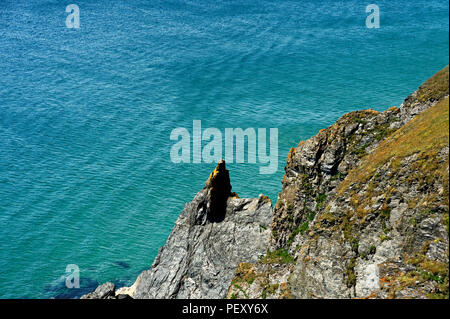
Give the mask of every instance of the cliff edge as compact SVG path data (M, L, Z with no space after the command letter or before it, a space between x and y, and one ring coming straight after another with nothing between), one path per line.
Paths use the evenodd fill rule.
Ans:
M399 108L394 107L380 113L372 110L352 112L343 116L335 124L294 148L289 153L282 183L283 187L274 210L270 252L256 264L241 263L228 293L229 298L261 297L282 298L448 298L449 224L448 212L449 144L448 65L407 98Z
M406 99L399 108L393 107L383 112L365 110L348 113L331 126L291 149L288 155L280 193L274 209L267 197L260 195L258 199L241 199L231 191L230 179L224 162L220 161L203 188L182 211L165 245L160 250L151 268L141 273L133 285L115 291L113 283L106 283L82 298L277 298L448 298L449 254L449 95L449 71L448 66L428 80Z
M204 187L184 209L179 216L171 233L165 245L160 249L154 262L150 269L142 272L132 286L119 289L110 295L115 296L128 295L134 298L225 298L236 268L239 262L257 262L258 258L265 253L269 241L272 216L272 205L268 197L261 195L256 199L240 199L236 194L231 192L231 187L229 174L224 161L219 161L218 165L211 174ZM93 292L81 298L99 298L99 295Z

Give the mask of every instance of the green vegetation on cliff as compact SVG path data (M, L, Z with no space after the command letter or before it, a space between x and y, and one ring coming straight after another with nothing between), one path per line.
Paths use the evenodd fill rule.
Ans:
M420 86L417 92L417 98L419 102L436 101L447 95L449 91L449 66L446 66L445 68L439 71L431 78L427 80L424 84Z
M235 279L241 282L245 295L237 288L230 287L229 296L242 297L268 296L278 298L449 298L449 274L448 270L449 252L449 115L448 80L449 70L448 66L428 80L406 99L400 108L392 107L383 112L368 110L352 112L344 115L334 124L310 139L301 142L289 152L282 183L283 189L274 208L271 243L267 253L258 263L246 266L266 281L257 284L256 280L250 282L238 271ZM287 294L276 288L278 284L286 288Z
M434 177L437 173L443 179L448 176L444 170L446 166L442 165L438 168L431 162L435 155L445 146L449 144L449 99L446 98L417 116L411 121L403 127L396 131L381 143L372 153L368 155L362 160L362 164L350 172L347 177L339 186L339 194L344 193L352 182L365 183L375 172L381 166L391 161L391 168L394 169L400 165L402 159L417 153L421 160L419 170L426 174L428 178Z

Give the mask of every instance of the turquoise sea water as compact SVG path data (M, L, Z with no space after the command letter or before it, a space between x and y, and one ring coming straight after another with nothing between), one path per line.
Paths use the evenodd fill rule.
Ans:
M447 1L384 0L375 2L381 10L381 26L378 30L365 28L365 1L299 1L234 0L224 1L190 0L74 1L80 8L81 29L65 28L65 2L53 0L0 0L0 298L39 298L80 296L99 282L112 281L120 285L132 283L141 270L150 267L159 247L163 245L184 205L201 189L214 164L173 164L170 160L170 132L177 127L192 129L192 120L201 120L204 127L275 128L279 130L279 170L273 175L259 175L259 164L228 164L233 188L241 197L256 197L260 192L269 195L274 203L280 190L285 159L289 148L335 122L343 113L364 108L383 110L398 104L420 84L448 63L449 10ZM65 289L65 270L68 263L80 266L82 289Z

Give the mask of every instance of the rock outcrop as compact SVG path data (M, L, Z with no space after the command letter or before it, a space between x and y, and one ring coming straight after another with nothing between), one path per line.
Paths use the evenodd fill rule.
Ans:
M151 268L141 273L132 286L119 289L116 294L127 294L134 298L225 298L229 286L239 261L256 262L260 256L265 254L269 241L272 216L272 205L268 197L261 195L256 199L241 199L235 194L231 192L231 186L228 172L225 167L225 161L220 161L208 179L205 186L184 209L180 215L166 243L160 250Z
M151 268L141 273L133 285L112 292L101 286L86 298L112 298L124 294L138 298L441 298L449 296L449 101L448 65L426 82L405 100L399 108L393 107L383 112L367 110L348 113L331 126L291 150L288 155L280 194L273 210L269 199L261 194L258 199L240 199L232 192L228 173L222 160L212 173L205 186L184 209L180 215L165 246L161 248Z
M99 286L92 292L85 295L80 298L83 299L132 299L130 295L126 294L116 293L116 288L114 284L110 282L108 282Z

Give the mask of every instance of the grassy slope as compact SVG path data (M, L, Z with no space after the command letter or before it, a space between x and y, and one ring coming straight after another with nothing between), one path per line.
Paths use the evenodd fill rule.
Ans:
M370 154L364 158L362 164L358 167L350 172L339 188L339 193L342 194L352 182L363 183L370 179L378 168L391 160L395 163L408 156L418 153L420 157L434 157L444 146L449 144L449 99L446 98L416 117L403 127L395 132L385 140ZM439 172L430 171L430 175L437 173L446 175L442 168ZM428 169L425 165L422 169Z

